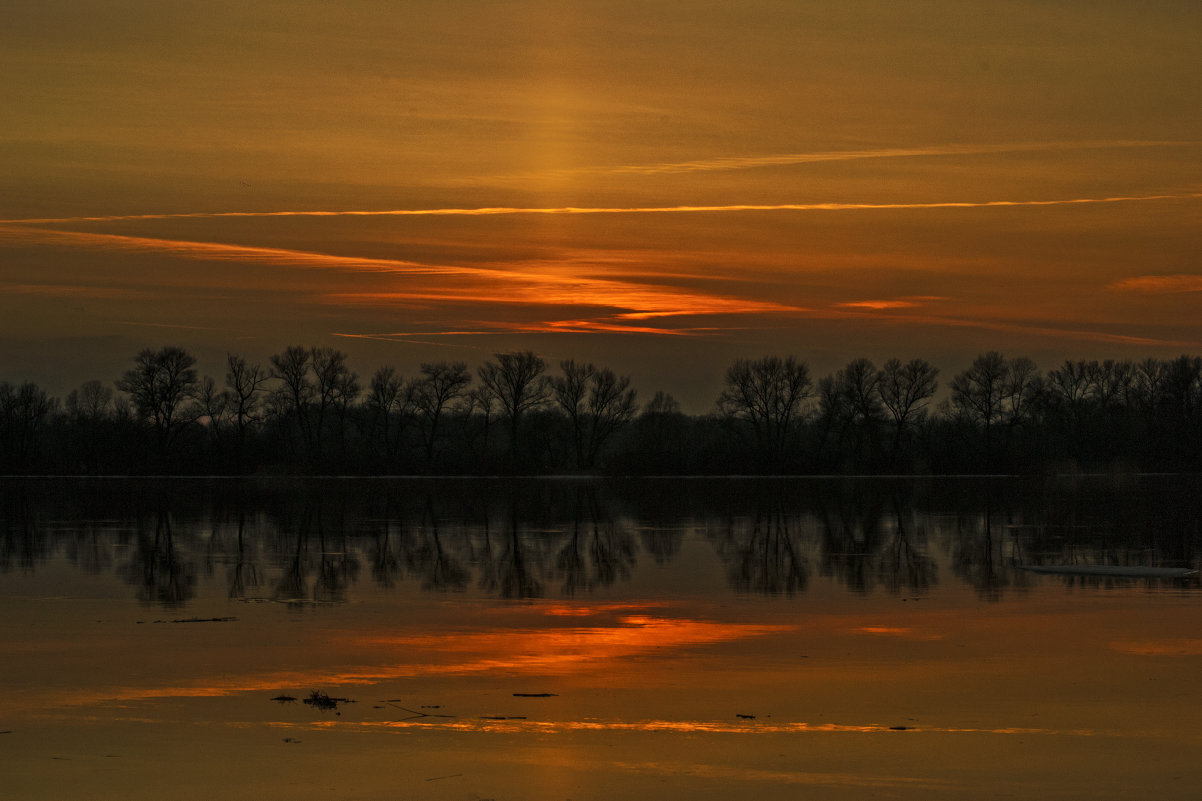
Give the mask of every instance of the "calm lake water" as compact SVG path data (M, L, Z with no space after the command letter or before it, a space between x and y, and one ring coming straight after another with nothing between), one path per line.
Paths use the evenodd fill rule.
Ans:
M1202 480L1195 476L1043 479L349 480L0 480L0 681L8 694L0 711L0 796L17 799L563 799L896 798L1197 798L1202 791L1202 584L1148 571L1202 567ZM1111 575L1080 574L1102 565Z

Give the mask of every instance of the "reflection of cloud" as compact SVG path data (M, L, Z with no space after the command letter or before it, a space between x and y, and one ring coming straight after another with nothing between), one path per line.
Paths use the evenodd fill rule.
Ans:
M895 776L874 776L861 773L850 774L781 770L771 770L704 763L661 761L660 762L614 763L614 768L641 773L716 780L765 782L775 785L829 786L867 788L897 788L939 790L969 789L958 782L943 779Z
M1138 655L1159 656L1202 656L1202 639L1192 639L1181 638L1175 639L1132 641L1111 643L1111 648L1119 652Z
M624 603L550 603L542 606L541 610L544 615L556 617L587 617L610 613L640 611L644 611L655 608L664 608L672 605L667 601L649 601L636 604Z
M615 667L624 660L638 656L663 653L668 649L679 649L757 637L794 630L795 626L728 623L680 618L668 618L632 614L621 617L616 625L544 629L503 629L460 634L454 638L436 635L369 638L366 643L406 649L417 647L426 653L440 653L447 657L438 667L438 672L451 675L491 672L554 674Z
M626 613L609 625L538 628L492 628L459 632L451 638L445 632L379 637L354 637L350 645L386 651L381 664L315 671L284 671L243 676L221 676L189 685L100 688L65 694L55 699L56 705L75 706L181 697L218 697L253 691L278 692L283 688L308 688L324 686L367 685L389 680L427 676L518 675L546 676L586 672L600 676L618 675L631 659L676 657L683 650L795 631L792 625L746 624ZM591 609L579 615L558 614L567 608L547 610L547 617L578 617L620 611L621 607ZM406 655L419 655L418 661L405 661ZM625 609L646 608L656 604L642 604Z
M880 635L915 641L934 641L942 639L942 635L926 632L920 632L908 627L878 626L865 626L851 630L856 633L872 635Z
M1120 290L1153 293L1166 293L1164 294L1202 292L1202 276L1185 274L1175 274L1173 275L1156 275L1138 276L1120 280L1111 284L1110 288Z

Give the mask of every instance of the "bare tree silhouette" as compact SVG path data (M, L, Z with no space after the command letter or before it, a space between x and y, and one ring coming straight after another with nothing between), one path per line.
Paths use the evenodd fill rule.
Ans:
M135 366L125 372L116 383L117 389L129 394L140 420L150 425L156 436L161 467L166 467L171 449L182 429L196 420L196 411L189 403L196 395L199 385L194 356L179 347L167 346L158 350L144 349L134 358Z
M560 362L562 375L551 379L553 395L557 406L567 416L572 432L576 468L588 471L595 467L599 453L613 434L628 424L637 412L636 391L630 388L630 378L617 376L608 368L598 369L592 364L578 364L573 359Z
M442 362L422 363L421 368L422 376L414 382L411 391L421 426L427 467L434 464L440 424L446 411L465 396L471 379L464 362Z
M516 469L519 465L520 422L525 414L543 405L549 397L549 382L544 374L545 361L530 351L493 354L496 361L485 362L478 370L481 382L500 405L510 423L510 453L512 466Z
M938 369L925 360L914 359L904 364L898 359L892 358L887 361L878 375L877 392L882 403L893 421L893 432L891 452L895 467L900 467L905 433L925 411L926 407L938 388Z
M812 386L807 365L791 356L784 358L770 356L755 360L737 359L726 372L724 389L718 399L718 411L729 419L745 423L750 427L761 456L762 466L771 471L778 471L784 466L789 449L793 444L794 435L804 416L804 402L809 398Z

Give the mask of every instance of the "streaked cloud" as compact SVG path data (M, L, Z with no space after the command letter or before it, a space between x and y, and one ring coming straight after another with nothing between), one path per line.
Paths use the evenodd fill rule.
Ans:
M3 292L10 295L24 295L60 298L102 299L106 300L121 299L146 299L154 296L149 290L132 288L81 284L21 283L0 284Z
M1112 283L1109 288L1120 290L1156 294L1170 294L1202 292L1202 275L1177 274L1173 275L1151 275L1132 277Z
M596 309L608 312L595 318L533 320L491 325L492 332L655 333L682 336L690 331L627 324L622 321L687 316L792 313L801 309L785 304L648 283L582 276L577 263L564 270L553 262L504 264L487 268L427 264L406 260L349 256L293 249L271 248L223 243L63 231L40 228L0 228L0 235L30 243L143 253L159 253L179 258L396 275L407 283L393 291L328 292L323 296L327 302L397 307L420 307L443 304L463 304Z
M915 301L905 300L863 300L838 303L836 306L842 308L877 310L908 308L914 307L918 305Z
M926 324L935 327L969 328L1011 334L1017 334L1062 340L1156 347L1202 347L1202 341L1171 340L1070 327L1063 327L985 318L974 319L935 315L891 316L890 321L902 321L915 324Z
M124 222L181 219L264 218L279 217L392 217L427 216L565 215L718 213L743 212L916 210L974 208L1040 207L1200 199L1201 192L1173 192L1175 193L1046 199L880 203L819 202L813 203L644 206L474 207L422 208L382 210L328 210L207 212L13 219L0 220L0 225L8 226L66 224L92 222Z
M502 306L563 310L569 308L596 310L596 314L568 317L540 314L514 321L496 321L447 329L413 332L412 336L457 336L492 333L610 333L682 336L712 334L714 327L636 325L636 321L683 317L776 315L785 317L836 318L897 311L889 319L902 324L968 328L1069 340L1163 347L1192 347L1198 343L1110 332L992 319L909 313L921 303L939 296L918 296L843 302L821 309L710 291L698 280L692 288L582 275L585 266L576 260L564 267L548 260L467 267L388 258L352 256L295 249L71 231L11 225L0 227L0 237L22 243L141 253L159 253L178 258L375 274L405 282L394 290L332 291L322 294L325 303L420 308L451 304L495 307ZM1117 283L1122 288L1155 291L1192 291L1199 279L1193 276L1148 276ZM339 334L398 340L411 334L344 331Z
M27 244L68 246L93 249L165 254L187 259L237 262L374 272L448 274L471 272L471 268L460 268L422 264L401 260L343 256L318 252L199 241L179 240L96 233L64 231L50 229L0 226L0 238Z
M1015 143L972 145L954 144L914 148L886 148L855 150L845 150L730 157L700 160L611 167L600 166L555 171L562 174L586 174L649 175L738 170L828 162L860 160L1038 152L1187 146L1199 144L1191 141L1116 140L1112 141L1074 141ZM529 178L532 174L525 174L521 177Z

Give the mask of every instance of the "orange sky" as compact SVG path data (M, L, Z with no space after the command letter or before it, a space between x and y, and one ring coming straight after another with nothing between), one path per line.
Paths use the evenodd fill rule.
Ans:
M792 352L821 375L855 358L926 357L951 374L984 349L1030 355L1046 370L1066 358L1169 356L1201 351L1202 151L1202 8L1189 0L1128 4L1077 2L747 2L457 3L301 2L281 7L256 3L59 2L11 0L0 40L0 380L34 379L60 394L88 378L114 379L140 347L177 343L199 354L201 371L220 376L227 349L261 360L290 344L337 345L362 376L387 363L411 374L421 361L448 358L477 364L498 349L532 348L549 360L583 357L631 374L644 397L665 388L698 412L710 408L724 365L735 357Z

